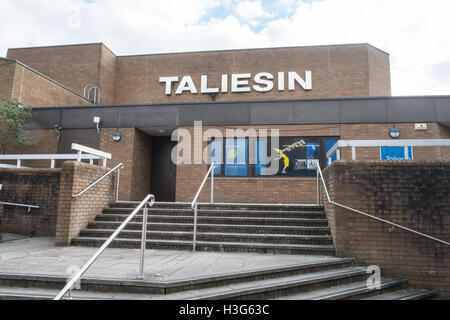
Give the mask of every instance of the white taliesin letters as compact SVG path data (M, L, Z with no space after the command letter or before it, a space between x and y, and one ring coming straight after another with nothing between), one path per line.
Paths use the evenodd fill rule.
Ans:
M244 93L253 91L262 92L268 92L274 90L274 81L275 77L271 73L261 72L252 77L250 73L228 75L224 74L220 76L221 82L220 87L210 87L208 74L200 76L200 85L196 84L191 76L187 75L181 78L176 76L172 77L160 77L159 82L165 84L165 95L172 95L173 89L176 86L175 95L181 95L186 92L193 94L197 94L200 87L200 94L209 94L228 93L230 87L231 93ZM297 72L292 71L287 73L287 85L289 91L295 91L298 85L306 91L312 90L312 71L306 71L303 79ZM278 72L277 77L278 87L278 91L286 91L286 72ZM231 85L228 84L231 78ZM253 80L253 84L249 83Z

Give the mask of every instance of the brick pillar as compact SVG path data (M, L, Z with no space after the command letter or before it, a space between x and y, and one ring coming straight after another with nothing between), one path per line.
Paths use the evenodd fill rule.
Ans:
M62 170L60 192L58 207L58 213L56 229L56 237L55 241L57 246L65 246L70 245L72 239L78 235L80 231L86 227L88 223L94 219L96 215L100 214L103 208L114 199L115 191L115 175L110 175L84 194L78 201L71 196L78 193L109 171L110 169L77 162L64 162Z

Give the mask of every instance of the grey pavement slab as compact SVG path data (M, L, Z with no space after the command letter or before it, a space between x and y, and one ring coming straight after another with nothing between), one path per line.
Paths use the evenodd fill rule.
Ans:
M323 256L264 254L242 253L208 252L176 251L170 250L155 250L147 249L145 256L145 272L146 280L169 281L247 271L269 268L303 264L338 259L337 257ZM68 269L81 268L97 250L96 248L82 247L54 247L54 238L41 237L35 238L24 238L16 235L4 234L4 241L0 242L0 273L12 273L63 276L69 275ZM86 277L105 278L135 279L138 273L140 254L140 249L124 249L108 248L85 275Z

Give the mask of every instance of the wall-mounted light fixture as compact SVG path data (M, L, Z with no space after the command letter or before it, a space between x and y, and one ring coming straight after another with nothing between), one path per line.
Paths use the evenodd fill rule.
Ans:
M391 138L395 139L400 137L400 130L398 128L394 127L395 128L390 129L389 134Z
M57 141L60 141L61 132L62 128L59 125L55 124L54 127L55 131L57 135Z
M93 121L96 125L97 129L97 133L101 134L100 133L100 126L101 118L96 116L95 116L93 120Z
M119 142L122 138L122 134L121 133L117 131L118 132L113 133L112 137L115 142Z

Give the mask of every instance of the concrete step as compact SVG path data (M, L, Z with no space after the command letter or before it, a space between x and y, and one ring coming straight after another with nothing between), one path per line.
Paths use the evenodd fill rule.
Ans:
M379 289L370 289L367 285L366 281L355 282L338 286L329 287L313 291L289 295L278 298L278 300L336 300L343 299L347 300L354 299L359 299L379 295L394 290L400 289L406 287L408 281L404 279L397 280L395 279L388 279L386 278L381 281Z
M235 233L258 234L264 235L265 234L305 235L330 235L330 227L298 226L281 226L259 225L244 225L222 224L198 224L198 232L226 232ZM148 225L148 230L159 231L193 232L193 223L154 223L150 222ZM112 229L116 230L120 225L121 221L93 221L88 224L88 229ZM136 222L132 222L127 225L127 230L142 230L142 223Z
M423 289L402 289L404 290L393 291L382 294L364 299L365 300L419 300L430 299L438 293L435 291Z
M197 240L202 241L241 242L245 242L250 243L254 242L259 243L296 244L305 244L324 245L333 246L333 240L331 236L301 235L267 234L226 233L212 232L197 232ZM147 231L147 239L152 240L172 240L191 241L193 238L193 232L157 231ZM108 237L115 231L112 229L86 229L81 231L80 237ZM128 230L126 229L120 233L120 238L125 238L140 239L142 236L142 232L138 230Z
M198 223L203 224L217 224L264 225L293 226L321 226L325 227L328 226L328 220L326 219L291 218L271 218L249 217L225 217L201 216L198 219ZM148 220L152 222L171 223L193 223L193 216L189 216L153 215L149 215ZM96 217L95 221L124 221L129 215L115 214L101 214ZM131 222L142 222L142 215L137 215Z
M185 278L181 280L161 281L126 279L94 278L90 277L83 277L81 281L81 289L85 291L115 293L133 293L159 295L159 298L166 294L189 291L194 291L207 288L210 289L217 287L228 285L235 285L250 282L272 279L280 279L290 276L301 275L318 272L324 272L346 268L350 268L354 266L354 259L326 258L324 257L322 261L268 268L262 268L251 270L206 276ZM31 275L29 274L6 274L4 273L0 275L0 287L5 288L9 287L22 288L58 289L61 290L64 286L67 280L66 276Z
M168 295L166 298L180 300L250 300L273 299L295 293L302 292L306 292L318 288L360 281L366 276L366 269L358 267L351 267L341 269L317 272L299 275L288 276L280 279L272 279L248 282L244 283L213 288L207 288L190 292L185 292Z
M223 283L217 286L204 286L200 288L178 291L170 293L162 293L146 292L155 285L144 281L103 280L97 279L107 285L97 292L82 282L81 286L84 291L73 291L72 297L76 299L101 300L118 299L123 300L127 299L170 300L212 300L235 299L264 299L282 296L287 293L307 291L314 288L357 281L366 276L365 269L356 267L348 267L335 270L320 271L309 273L304 273L266 279L260 279L234 283ZM0 299L52 299L63 288L48 288L36 286L30 288L5 286L0 286ZM118 292L114 289L126 287L128 292ZM161 282L161 287L165 287Z
M199 203L199 209L203 209L236 210L258 210L281 211L323 211L323 206L315 204L261 204L239 203ZM156 202L152 208L161 208L172 209L176 208L181 209L191 209L191 203L185 202ZM113 202L109 204L109 208L127 208L132 210L138 206L139 202Z
M310 245L288 244L259 243L231 242L215 242L197 241L197 250L200 251L238 252L257 253L295 254L316 255L335 255L335 250L333 246L325 245ZM147 240L147 248L156 249L179 250L192 250L193 245L191 241L163 240ZM72 240L72 245L77 246L86 246L99 247L108 239L105 237L83 237L79 236ZM134 239L120 238L120 234L117 239L111 243L111 247L120 248L140 248L140 239Z
M250 210L230 210L218 209L214 210L206 209L198 209L198 216L228 217L251 217L284 218L301 218L322 219L326 219L326 215L324 211L296 211L292 210L288 211ZM157 215L186 216L194 216L194 213L192 209L181 209L177 208L173 209L165 208L151 208L148 214ZM135 209L131 208L105 208L102 213L107 214L117 214L128 215ZM141 215L144 210L140 210Z

